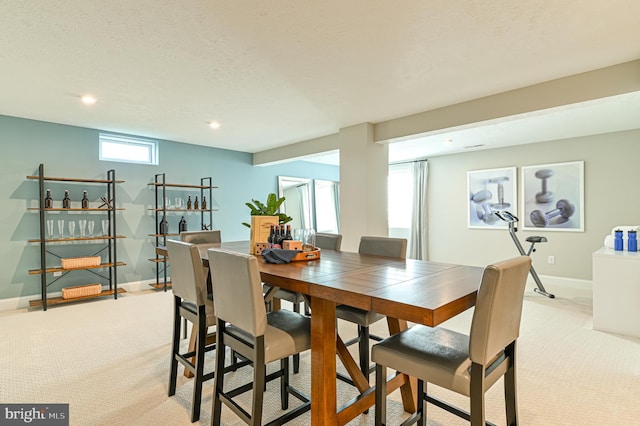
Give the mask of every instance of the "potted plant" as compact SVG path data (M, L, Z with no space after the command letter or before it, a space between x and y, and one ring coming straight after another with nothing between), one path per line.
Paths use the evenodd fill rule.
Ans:
M243 222L243 224L251 229L250 236L250 253L256 254L256 243L261 242L267 242L270 231L272 225L284 224L292 220L292 218L283 213L278 212L279 208L285 200L285 197L278 198L275 193L270 193L265 204L252 198L252 203L249 202L245 203L251 210L251 224Z

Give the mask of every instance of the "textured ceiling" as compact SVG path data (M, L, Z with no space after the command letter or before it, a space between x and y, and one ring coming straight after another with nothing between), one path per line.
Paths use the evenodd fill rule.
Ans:
M640 58L640 0L495 0L491 1L411 0L339 0L207 1L131 0L87 1L0 0L0 114L22 117L230 149L255 152L337 132L340 128L365 122L379 122ZM90 108L79 103L80 94L95 94L99 102ZM222 127L214 132L206 124L217 119Z

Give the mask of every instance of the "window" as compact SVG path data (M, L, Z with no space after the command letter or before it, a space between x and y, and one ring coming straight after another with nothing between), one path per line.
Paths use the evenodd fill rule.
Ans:
M141 164L158 165L158 152L157 141L103 133L99 134L99 159L105 161L113 161L134 163Z

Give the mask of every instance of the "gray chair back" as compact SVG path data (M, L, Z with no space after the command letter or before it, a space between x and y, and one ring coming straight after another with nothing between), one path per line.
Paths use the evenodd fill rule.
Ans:
M320 233L315 233L315 246L321 249L326 249L340 251L342 238L342 234Z
M491 361L499 353L519 336L524 291L527 278L531 265L531 258L527 256L522 256L506 260L490 265L485 268L478 293L470 331L469 353L471 361L478 364L485 365Z
M167 240L167 249L171 267L171 272L172 290L174 294L184 300L195 304L199 306L205 305L207 298L207 291L205 270L198 249L194 244L173 240Z
M361 254L375 255L380 256L390 257L403 259L406 258L407 244L407 240L402 238L379 237L371 236L363 236L361 238L358 252Z
M219 243L221 242L221 234L220 230L202 230L200 231L187 231L180 233L180 237L182 241L191 243L196 244Z
M262 290L262 286L257 257L252 255L237 253L213 248L208 250L209 264L212 282L214 305L217 317L255 336L264 335L267 324L266 310Z

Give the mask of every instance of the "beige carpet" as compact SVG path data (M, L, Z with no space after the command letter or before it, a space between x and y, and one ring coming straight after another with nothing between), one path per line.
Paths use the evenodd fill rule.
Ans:
M172 293L146 291L128 294L116 301L110 299L51 308L47 312L19 310L0 313L0 403L69 403L71 425L190 425L189 416L192 384L181 375L176 396L169 398L167 392ZM640 425L640 340L591 330L591 287L554 286L546 281L546 286L557 294L553 301L527 290L519 345L518 388L520 420L522 425ZM499 425L505 424L501 382L488 392L487 415L489 420ZM439 409L429 406L429 425L463 425L467 423ZM267 421L279 414L278 383L268 385L265 407ZM292 384L309 393L309 353L302 355L300 375L292 375ZM389 397L389 421L397 425L405 416L397 392ZM210 424L212 382L206 382L200 424ZM468 331L471 310L449 322L447 326L463 331ZM434 394L468 408L467 400L432 386ZM352 388L339 382L339 403L355 396ZM242 424L233 413L225 408L222 421L224 425ZM373 411L352 421L353 425L373 425ZM238 383L248 376L249 369L228 376ZM347 337L355 333L355 327L341 324L341 334ZM309 413L290 424L308 425ZM372 328L378 333L384 333L385 325L383 321Z

